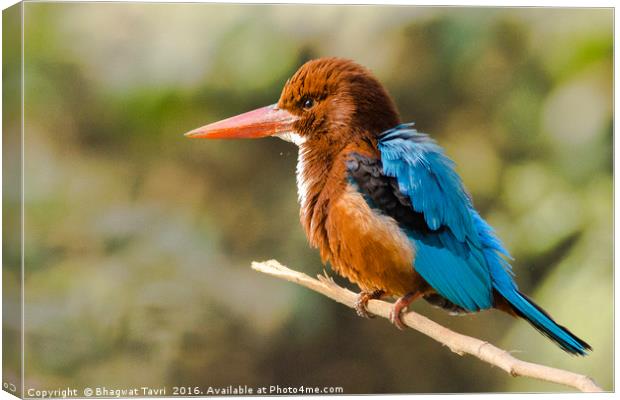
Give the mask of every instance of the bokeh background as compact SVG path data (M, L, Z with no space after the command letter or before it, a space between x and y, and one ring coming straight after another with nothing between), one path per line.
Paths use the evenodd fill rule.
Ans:
M496 343L526 360L588 374L607 390L613 390L612 143L613 16L611 9L487 8L445 8L357 6L75 3L25 3L25 39L26 387L40 388L103 386L118 388L140 385L327 385L343 387L346 393L562 391L563 387L509 376L472 358L460 357L415 331L400 332L383 319L360 320L353 311L305 289L250 271L250 261L273 258L312 275L323 271L317 252L309 248L298 221L295 181L296 147L276 139L257 141L202 141L185 139L181 134L202 124L275 102L286 79L306 60L325 55L351 58L372 69L393 95L405 121L415 121L419 130L432 134L454 160L481 213L493 225L513 255L518 284L561 322L592 344L594 351L587 359L568 356L524 322L493 311L456 318L420 302L413 308L455 330Z

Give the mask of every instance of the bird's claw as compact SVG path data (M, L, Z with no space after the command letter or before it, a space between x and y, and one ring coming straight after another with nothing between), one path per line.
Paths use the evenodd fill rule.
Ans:
M374 318L374 315L370 314L367 308L368 301L372 299L379 299L385 293L381 290L377 290L373 292L362 291L358 295L355 304L355 310L358 316L365 318Z
M400 297L394 304L389 316L391 323L395 325L399 330L404 330L406 326L402 320L402 311L407 308L410 303L417 297L414 293L409 293L404 296Z
M402 320L402 309L397 312L393 309L392 309L389 316L390 322L396 326L399 330L404 330L406 326Z
M357 315L363 318L374 318L374 315L373 315L368 312L366 304L358 297L355 304L355 310Z

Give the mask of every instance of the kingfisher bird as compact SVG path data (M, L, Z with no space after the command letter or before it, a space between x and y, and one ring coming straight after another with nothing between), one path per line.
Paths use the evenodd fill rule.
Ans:
M510 263L512 259L491 227L474 208L472 199L455 169L455 165L438 144L426 134L417 131L412 123L402 123L394 103L384 87L368 69L350 60L338 58L322 58L306 62L286 83L277 103L195 129L185 134L191 138L227 139L275 136L298 145L296 176L301 223L311 246L319 250L322 261L361 289L355 308L360 316L368 317L367 302L384 297L396 298L389 319L401 330L404 326L400 315L414 300L422 298L453 313L471 313L494 308L524 319L568 353L585 356L592 347L553 320L551 316L518 289Z

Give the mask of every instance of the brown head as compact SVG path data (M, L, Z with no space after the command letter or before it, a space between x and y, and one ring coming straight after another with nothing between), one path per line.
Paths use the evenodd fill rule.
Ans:
M341 147L348 143L358 135L375 135L398 124L399 118L393 102L378 80L365 68L349 60L334 58L324 58L307 62L289 79L284 87L278 103L210 124L187 133L187 137L204 138L256 138L268 136L275 136L299 144L306 142L319 142L335 147Z

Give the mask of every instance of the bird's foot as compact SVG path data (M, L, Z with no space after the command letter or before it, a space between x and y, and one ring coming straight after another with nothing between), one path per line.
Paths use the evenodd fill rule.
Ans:
M373 318L374 316L369 313L367 307L368 301L372 299L379 299L383 296L385 292L381 290L376 290L372 292L363 291L358 294L355 305L355 309L358 316L366 318Z
M418 296L411 292L403 296L398 299L394 304L392 309L390 313L390 320L398 329L402 330L407 326L403 322L401 316L402 311L407 308L410 303L415 300Z

